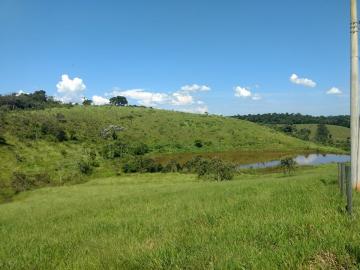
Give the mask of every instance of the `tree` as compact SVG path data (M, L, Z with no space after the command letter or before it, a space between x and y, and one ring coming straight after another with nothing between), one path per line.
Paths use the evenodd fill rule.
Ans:
M5 118L5 114L0 112L0 145L5 144L6 144L6 139L4 137L4 131L5 127L4 129Z
M295 133L297 130L295 126L293 125L285 125L282 129L283 132L289 134Z
M88 99L84 98L86 99L84 99L82 104L85 106L89 106L94 102L92 100Z
M325 124L320 124L317 126L316 137L315 135L315 140L321 143L327 143L331 142L331 136L329 131Z
M110 98L110 104L117 106L126 106L128 103L127 99L125 98L127 97L121 96L118 96Z
M44 90L40 90L36 91L32 94L29 95L31 96L33 100L38 102L43 103L47 102L47 98L46 93Z
M298 138L299 138L303 140L309 141L310 140L310 136L311 132L309 129L305 128L301 129L297 132L296 132L295 136Z
M296 161L292 158L285 158L280 161L280 166L283 170L284 174L289 174L294 171L295 171Z

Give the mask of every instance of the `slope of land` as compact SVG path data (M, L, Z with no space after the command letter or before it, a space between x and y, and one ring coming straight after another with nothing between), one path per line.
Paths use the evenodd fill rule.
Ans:
M259 175L238 175L234 181L224 182L210 182L199 180L193 175L169 174L149 174L97 179L84 184L60 187L46 188L19 194L14 202L0 205L0 269L208 269L351 269L360 264L360 224L358 216L360 197L355 193L354 211L356 216L350 219L344 212L344 202L339 196L336 179L336 165L327 165L316 168L304 168L293 176L285 176L281 174Z
M0 195L12 191L1 186L15 176L17 183L23 186L29 176L35 186L47 181L51 184L60 185L64 183L81 181L83 177L80 171L83 161L91 160L94 165L92 177L113 176L121 172L121 166L122 158L114 158L114 149L129 146L147 152L151 156L173 153L202 153L232 151L260 158L269 156L279 157L281 153L316 152L314 151L333 152L338 150L297 139L260 125L245 121L217 116L199 115L137 107L91 106L76 106L68 108L56 108L40 110L10 112L1 116L0 130L4 134L7 144L0 144ZM104 137L104 132L112 128L122 129ZM264 153L275 153L270 155Z
M333 140L338 141L346 141L349 137L350 139L350 129L346 127L339 126L333 125L326 125L326 126L330 133ZM305 128L310 130L311 131L310 135L310 139L313 140L315 139L316 132L317 128L317 124L295 124L297 125L293 125L299 130Z

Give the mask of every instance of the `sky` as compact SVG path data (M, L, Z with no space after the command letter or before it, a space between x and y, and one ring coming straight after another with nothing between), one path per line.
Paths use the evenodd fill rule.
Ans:
M130 104L134 104L181 111L227 115L278 112L300 113L318 115L349 114L349 47L349 1L329 0L262 0L256 1L234 0L71 0L54 1L42 0L0 0L0 94L19 92L29 93L41 89L65 102L80 102L85 97L91 99L98 105L107 103L109 98L118 95L126 96Z

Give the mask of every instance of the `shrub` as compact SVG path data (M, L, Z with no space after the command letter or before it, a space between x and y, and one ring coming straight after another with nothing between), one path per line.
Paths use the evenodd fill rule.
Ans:
M32 185L32 182L30 178L25 174L21 172L14 172L11 179L11 186L15 193L16 194L30 189Z
M217 158L213 159L205 159L199 156L198 156L185 163L184 169L189 172L193 172L197 174L199 178L205 178L214 180L219 181L232 180L236 171L236 169L234 165Z
M161 172L163 169L162 165L157 163L152 159L141 156L137 156L132 158L125 163L122 168L124 173L133 173L137 172L144 173L148 172L151 173L157 172Z
M10 185L16 194L33 188L45 186L50 184L51 183L51 179L49 175L45 172L32 174L26 174L22 172L14 172L12 176Z
M178 172L182 170L182 168L181 164L179 164L176 160L172 159L173 160L170 160L168 164L164 167L163 171L166 172Z
M57 113L56 116L57 121L62 123L66 123L67 122L66 118L63 114L59 113Z
M97 154L95 150L91 149L86 149L87 157L87 162L88 162L90 166L96 167L100 167L98 166L100 165L97 159Z
M203 146L203 142L200 140L195 140L194 145L199 148L202 148Z
M287 158L285 158L280 161L280 166L283 170L284 174L290 174L290 173L295 171L295 167L296 163L294 159L289 157Z
M101 152L102 156L107 159L111 159L124 157L129 151L128 146L125 144L119 141L114 141L116 142L110 143L104 146Z
M89 175L93 172L93 168L89 162L85 160L80 160L78 163L78 167L81 173L84 174Z
M224 160L218 159L212 159L210 162L210 168L209 173L211 178L217 181L221 181L232 180L234 176L236 170L234 165L223 161Z
M201 156L196 156L186 162L183 167L183 171L192 173L196 173L203 159Z
M149 148L146 144L142 143L141 143L137 145L132 148L132 153L135 155L144 155L148 153L149 152Z
M68 138L66 132L63 130L58 130L56 135L56 139L60 142L62 142L68 140Z

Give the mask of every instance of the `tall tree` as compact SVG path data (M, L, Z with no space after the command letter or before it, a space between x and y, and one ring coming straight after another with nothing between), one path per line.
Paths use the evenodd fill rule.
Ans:
M128 103L127 99L125 98L127 97L121 96L118 96L110 98L110 104L117 106L126 106Z
M82 104L85 106L89 106L94 102L92 100L88 99L84 98L86 99L84 99Z
M317 127L316 135L315 136L315 140L321 143L329 143L331 140L331 136L329 131L325 124L319 124Z

